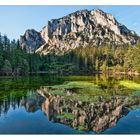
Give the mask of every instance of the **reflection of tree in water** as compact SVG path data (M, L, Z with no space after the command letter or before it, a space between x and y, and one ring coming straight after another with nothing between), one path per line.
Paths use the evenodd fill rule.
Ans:
M16 98L11 95L13 94L6 94L8 95L2 94L4 95L0 95L0 115L3 114L5 114L6 115L9 109L15 109L20 106L20 103L21 97Z
M4 94L0 95L0 115L4 114L5 116L9 110L12 109L14 110L18 108L23 107L25 108L27 112L34 112L38 110L38 108L39 110L44 98L42 97L38 94L37 94L33 91L25 91L25 93L19 94L20 93L16 91L16 92Z

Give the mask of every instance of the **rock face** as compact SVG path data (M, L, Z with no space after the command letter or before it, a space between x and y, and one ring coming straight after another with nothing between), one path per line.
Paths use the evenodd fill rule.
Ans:
M125 26L121 24L110 14L108 14L98 9L96 10L90 10L92 11L84 10L78 11L74 13L68 15L59 19L53 19L50 21L48 21L48 25L44 27L40 33L38 33L34 31L34 33L28 32L31 30L27 30L24 36L21 37L21 42L22 46L26 46L23 44L25 44L30 47L34 49L33 50L37 49L36 52L37 53L41 54L46 55L49 53L61 54L77 47L81 47L81 46L85 47L90 44L92 46L100 46L104 44L117 44L115 45L129 44L133 45L137 43L138 38L137 34L133 31L130 30Z
M44 40L41 36L41 34L33 29L29 30L27 30L23 36L20 36L20 40L19 43L20 41L20 45L23 49L24 47L28 53L32 53L38 48L46 42Z

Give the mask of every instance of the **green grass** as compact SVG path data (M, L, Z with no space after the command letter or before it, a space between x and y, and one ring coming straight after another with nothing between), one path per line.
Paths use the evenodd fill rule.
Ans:
M136 83L132 81L126 81L128 80L124 81L120 81L120 85L125 87L129 89L138 90L140 90L140 84Z

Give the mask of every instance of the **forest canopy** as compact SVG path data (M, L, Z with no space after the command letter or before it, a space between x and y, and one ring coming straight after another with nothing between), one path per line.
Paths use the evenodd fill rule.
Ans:
M39 54L33 53L30 54L26 52L26 50L21 48L19 44L19 41L14 40L10 41L6 35L2 36L1 34L0 37L0 75L27 75L33 73L43 73L60 74L65 75L63 74L68 74L81 75L79 74L91 75L94 73L104 73L109 72L114 73L118 73L122 72L127 73L139 73L140 71L140 43L139 43L135 46L130 46L126 45L120 46L113 46L106 45L98 47L96 46L92 46L92 44L87 45L87 47L82 47L82 46L68 52L62 55L49 54L46 56L40 56Z

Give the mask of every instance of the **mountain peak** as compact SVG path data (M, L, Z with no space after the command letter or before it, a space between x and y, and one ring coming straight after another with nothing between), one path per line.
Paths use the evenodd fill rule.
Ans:
M100 46L104 44L110 44L112 43L118 45L129 44L133 45L137 43L138 37L138 35L134 32L130 30L124 25L120 24L113 16L112 14L105 13L105 12L99 9L94 9L90 11L86 10L80 10L58 19L53 19L50 21L48 21L48 25L44 27L40 33L36 33L37 36L32 35L32 39L31 40L37 40L36 37L41 38L41 43L37 43L37 46L32 48L37 48L36 53L40 53L41 54L46 55L49 53L61 54L68 51L81 46L86 47L89 43L93 46ZM24 41L22 41L21 46L24 46L22 45ZM31 39L29 38L25 40L29 40ZM30 46L31 46L33 42L31 42Z
M26 49L28 51L26 52L32 53L42 45L45 43L45 42L41 35L40 36L40 32L35 31L37 30L31 29L27 29L22 37L21 35L20 37L20 41L19 39L20 45L21 47Z

